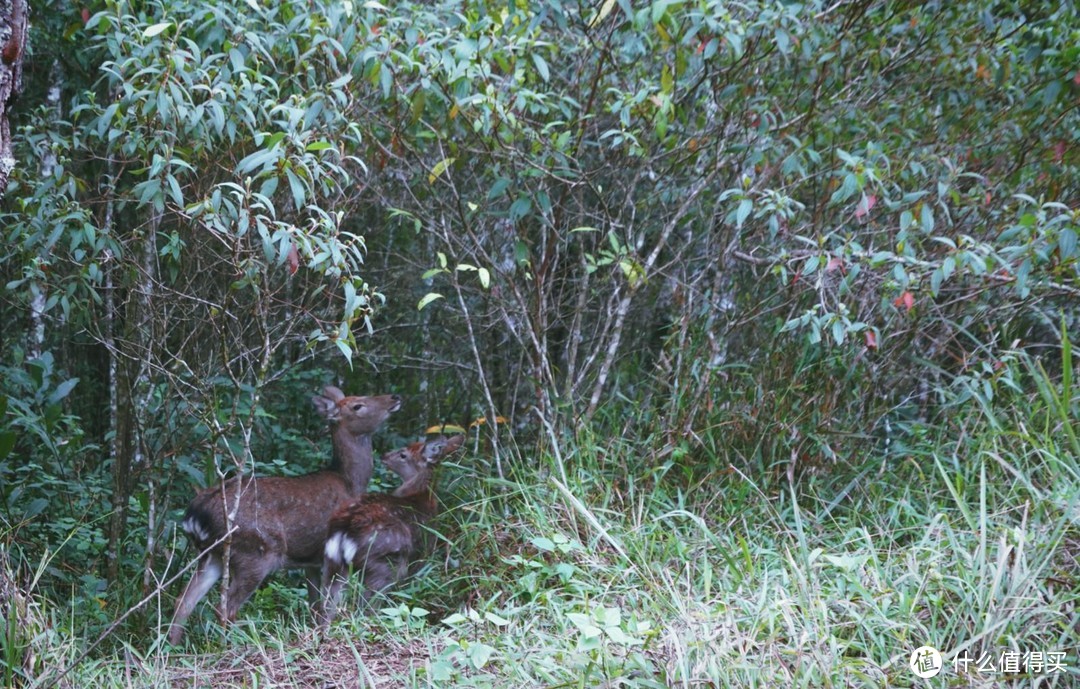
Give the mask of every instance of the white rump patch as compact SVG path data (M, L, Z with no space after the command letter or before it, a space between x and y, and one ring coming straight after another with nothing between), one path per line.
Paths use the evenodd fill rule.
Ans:
M342 545L344 558L342 562L352 563L356 555L358 548L357 543L346 535L342 535Z
M342 562L341 557L341 544L342 534L338 533L333 533L328 539L324 547L324 552L326 559L339 564Z
M182 530L191 536L197 541L204 542L210 540L210 534L199 520L192 516L184 520L181 525Z
M327 541L324 550L326 558L338 564L346 564L351 563L356 554L358 547L355 541L349 538L347 534L340 532L336 532L331 535Z

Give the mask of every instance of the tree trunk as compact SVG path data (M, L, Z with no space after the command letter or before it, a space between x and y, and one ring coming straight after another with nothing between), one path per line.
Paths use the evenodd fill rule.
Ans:
M14 169L15 161L12 151L10 127L8 119L8 112L21 87L23 55L27 36L27 0L0 0L0 197L4 195L10 173Z
M142 241L141 265L125 311L125 342L113 356L119 356L118 371L115 451L112 474L113 482L112 508L107 545L107 580L113 582L120 576L127 525L128 503L137 486L136 474L146 467L147 460L143 434L146 410L151 402L150 364L156 336L157 318L153 311L157 277L157 230L161 217L159 213L152 220Z

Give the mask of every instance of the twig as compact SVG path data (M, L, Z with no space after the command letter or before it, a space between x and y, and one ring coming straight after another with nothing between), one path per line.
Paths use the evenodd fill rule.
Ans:
M49 677L47 682L43 680L36 681L34 687L55 686L76 667L80 664L109 636L129 617L159 595L163 591L195 565L200 562L203 557L230 537L238 527L234 526L219 539L204 550L186 566L161 584L110 624L108 628L92 643L69 665L54 677Z

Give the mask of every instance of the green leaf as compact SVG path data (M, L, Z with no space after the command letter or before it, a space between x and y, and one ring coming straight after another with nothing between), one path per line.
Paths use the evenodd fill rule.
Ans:
M49 504L49 500L45 498L37 498L28 505L23 514L23 519L28 520L33 518L42 513Z
M258 168L265 169L278 159L279 153L271 147L258 150L242 159L237 165L237 171L241 176Z
M530 541L537 549L549 552L555 550L555 544L551 539L544 537L535 537Z
M423 310L424 308L435 300L443 298L443 295L436 293L432 292L427 294L419 301L417 306L417 310Z
M943 281L947 281L956 269L956 261L955 257L950 255L945 258L941 267Z
M490 274L487 268L480 267L477 272L482 286L484 289L488 289L490 284Z
M150 26L145 29L142 34L144 38L151 38L160 34L169 28L173 26L173 22L162 22Z
M423 89L417 89L412 99L410 106L410 112L411 122L415 123L419 121L423 114L426 101L426 96L427 92Z
M4 431L0 433L0 460L5 459L14 447L17 437L15 431Z
M528 265L529 261L529 249L527 244L520 240L516 240L514 246L515 258L515 262L521 265Z
M289 184L295 206L298 211L303 209L306 202L307 193L304 185L302 181L292 170L287 168L285 171Z
M531 57L533 62L536 67L538 73L544 82L548 82L550 79L550 71L547 63L541 55L537 52L532 52Z
M745 221L752 211L753 207L753 201L748 198L743 198L740 202L736 212L736 227L741 228Z
M622 646L630 646L643 644L645 640L626 634L619 626L610 626L604 628L605 634L615 643Z
M53 404L57 403L66 398L78 383L80 378L72 378L61 383L48 397L48 403Z
M1066 261L1071 258L1076 254L1077 244L1077 232L1072 228L1065 228L1060 231L1057 242L1061 260Z
M455 669L452 663L443 660L439 660L430 663L428 674L432 681L443 684L451 682L453 680Z
M488 193L487 198L489 201L495 199L505 192L512 182L509 179L502 177L495 181Z
M305 151L310 152L315 152L324 150L332 148L332 144L326 141L318 141L309 144L306 146Z
M594 610L594 617L597 622L605 627L610 626L617 626L621 624L621 609L613 607L602 607Z
M924 233L929 234L933 232L935 223L933 211L930 204L924 203L921 210L920 223L922 229Z
M335 341L337 346L351 366L353 352L351 347L345 339L339 338Z
M488 662L495 651L493 647L479 642L475 642L470 644L467 651L467 655L471 663L476 670L482 669Z
M178 181L175 176L171 174L167 174L166 179L173 202L178 206L184 206L184 197Z
M904 230L910 227L914 220L913 214L910 210L906 210L901 213L900 220L900 229Z
M588 615L577 613L568 613L567 617L578 629L581 634L587 638L599 636L602 633L600 628L596 626Z
M494 613L489 612L485 612L484 617L486 620L497 626L506 626L510 624L510 621Z
M776 44L780 52L786 55L790 53L791 45L790 37L784 30L777 29L774 33Z
M514 201L509 210L509 220L513 222L525 217L530 211L532 207L532 200L527 196L520 196Z

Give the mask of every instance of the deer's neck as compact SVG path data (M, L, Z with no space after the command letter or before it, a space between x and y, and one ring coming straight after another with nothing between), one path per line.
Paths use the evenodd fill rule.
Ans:
M393 493L394 496L412 504L414 508L429 517L435 513L436 506L433 489L433 471L429 469L424 469L403 482Z
M347 488L352 495L357 495L365 493L373 472L373 461L372 442L370 434L353 435L339 425L334 430L332 435L335 459L334 465L346 480Z

